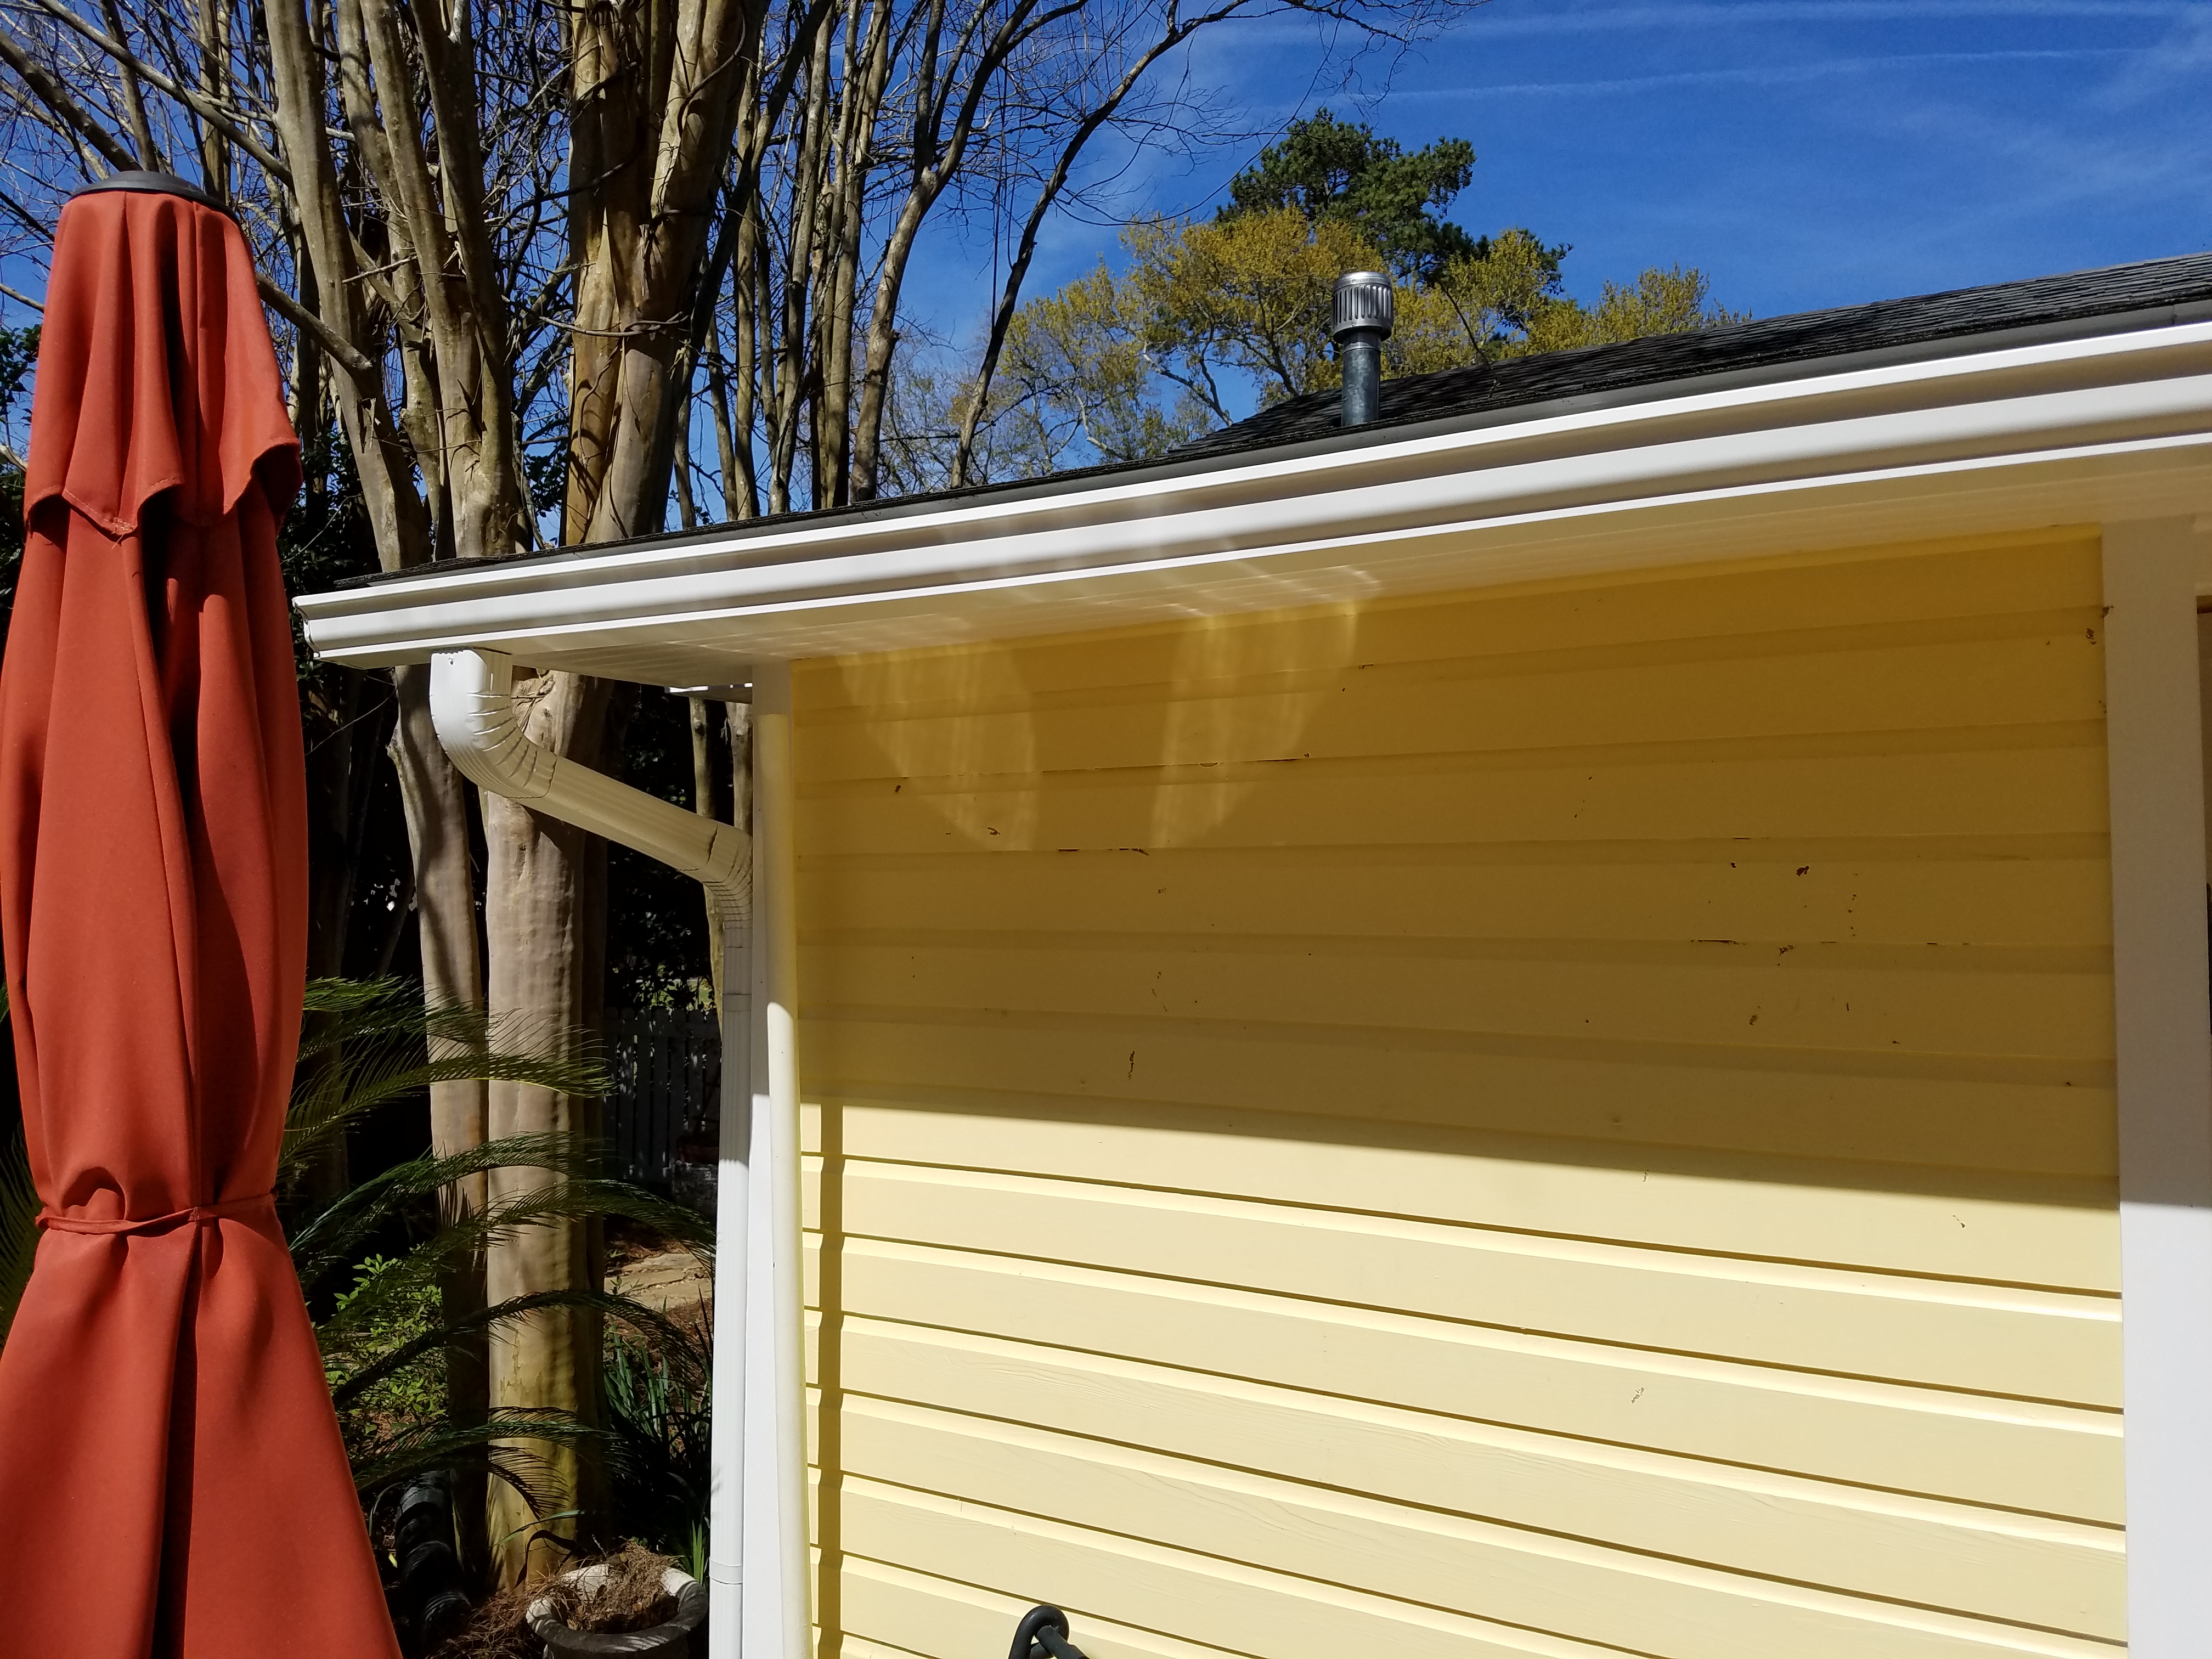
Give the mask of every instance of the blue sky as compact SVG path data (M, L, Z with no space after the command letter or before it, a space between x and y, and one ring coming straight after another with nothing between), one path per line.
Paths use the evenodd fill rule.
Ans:
M2189 0L1493 0L1398 64L1386 84L1371 72L1359 88L1315 83L1317 44L1310 25L1288 21L1222 27L1195 48L1188 70L1235 102L1242 127L1265 131L1322 102L1416 147L1443 135L1471 139L1480 162L1453 215L1477 232L1518 223L1574 247L1565 269L1571 290L1589 296L1601 280L1680 260L1707 270L1721 302L1766 315L2212 248L2212 3ZM1205 210L1255 143L1147 167L1137 202L1163 211ZM1048 291L1112 246L1111 228L1067 222L1057 228L1029 291Z

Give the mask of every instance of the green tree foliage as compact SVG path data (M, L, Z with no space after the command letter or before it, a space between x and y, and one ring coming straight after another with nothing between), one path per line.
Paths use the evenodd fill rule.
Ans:
M1341 380L1327 329L1336 276L1353 269L1389 270L1397 278L1397 328L1385 351L1386 375L1413 374L1744 320L1712 302L1707 276L1686 266L1648 269L1629 283L1606 282L1595 305L1566 293L1561 270L1568 249L1516 227L1477 238L1441 216L1471 179L1473 149L1462 140L1442 140L1414 153L1324 111L1292 128L1230 185L1231 203L1210 221L1144 220L1123 232L1121 269L1101 264L1055 293L1029 301L1014 315L988 415L988 476L1028 477L1074 465L1154 458L1237 418L1244 409L1336 387Z
M21 328L0 327L0 643L3 643L24 545L23 516L25 476L22 457L28 445L19 439L19 431L27 424L30 385L38 352L41 330L35 325Z
M1251 216L1294 210L1310 225L1330 222L1350 227L1401 278L1434 282L1453 261L1480 257L1487 242L1439 216L1471 181L1476 155L1468 140L1446 138L1408 155L1396 140L1376 136L1366 125L1340 121L1323 107L1313 118L1294 123L1229 185L1230 202L1217 213L1214 222L1222 226Z

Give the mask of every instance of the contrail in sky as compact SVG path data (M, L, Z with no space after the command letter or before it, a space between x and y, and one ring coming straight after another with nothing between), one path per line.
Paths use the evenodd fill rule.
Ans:
M1595 6L1528 16L1487 10L1467 19L1461 27L1488 36L1582 33L1754 23L1833 23L1894 21L1922 22L1979 17L2115 18L2123 17L2182 19L2192 15L2212 15L2212 6L2201 0L1743 0L1743 4L1704 3L1676 5Z
M1691 84L1723 82L1771 84L1886 67L2003 61L2063 60L2140 55L2152 48L2082 48L1928 53L1833 59L1798 64L1750 66L1601 80L1468 85L1438 88L1401 88L1390 94L1395 101L1467 96L1581 94L1630 92Z

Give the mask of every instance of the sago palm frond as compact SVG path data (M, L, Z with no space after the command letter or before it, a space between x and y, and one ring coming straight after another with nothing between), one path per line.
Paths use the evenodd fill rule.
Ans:
M575 1096L600 1097L610 1086L598 1047L582 1036L514 1017L495 1017L464 1004L426 1004L417 986L395 978L365 981L327 979L311 981L306 989L300 1066L287 1121L279 1182L289 1187L349 1124L374 1108L441 1082L479 1079L518 1082Z
M383 1292L395 1296L439 1283L445 1273L480 1258L491 1246L514 1238L537 1226L619 1217L667 1231L703 1255L711 1254L711 1238L696 1214L624 1182L597 1178L569 1178L502 1195L489 1203L483 1211L450 1224L410 1249L379 1277L387 1281ZM338 1334L356 1321L352 1310L367 1306L357 1302L333 1314L322 1328ZM343 1257L324 1258L313 1264L320 1277L342 1264Z
M4 1341L30 1273L40 1234L36 1220L41 1204L32 1182L22 1127L19 1121L9 1125L0 1138L0 1343Z
M562 1132L538 1132L502 1138L444 1155L427 1152L362 1180L309 1215L293 1219L289 1233L295 1267L305 1285L312 1286L352 1259L374 1232L411 1200L427 1198L467 1177L500 1169L539 1169L559 1179L587 1180L597 1173L596 1148L580 1138Z
M24 1129L19 1115L11 1121L0 1119L0 1343L3 1343L29 1277L39 1237L36 1218L42 1206L31 1179ZM0 1023L8 1018L9 1005L5 981L0 980Z
M435 1251L431 1271L462 1262L531 1224L623 1216L655 1227L704 1255L712 1256L714 1231L696 1212L636 1188L599 1176L594 1144L562 1131L509 1136L441 1157L428 1153L368 1178L292 1229L292 1255L302 1283L311 1288L349 1264L395 1210L472 1175L499 1170L535 1169L552 1177L548 1182L504 1195L481 1212L457 1219L410 1252Z
M495 1411L483 1422L458 1425L442 1421L415 1424L376 1442L351 1449L356 1487L365 1499L434 1471L465 1469L485 1473L513 1487L536 1516L544 1516L556 1502L548 1462L518 1442L595 1445L605 1440L604 1431L580 1423L568 1414L548 1408L506 1407Z
M350 1374L332 1389L333 1403L343 1410L378 1384L413 1364L442 1352L455 1340L479 1332L495 1332L501 1326L532 1312L552 1308L588 1309L650 1334L659 1348L682 1347L690 1341L689 1332L662 1313L620 1293L577 1289L563 1289L524 1294L444 1323L404 1342ZM381 1287L373 1279L348 1306L348 1311L370 1297L391 1305L401 1298L396 1289L379 1297ZM334 1320L321 1328L327 1334L334 1331Z

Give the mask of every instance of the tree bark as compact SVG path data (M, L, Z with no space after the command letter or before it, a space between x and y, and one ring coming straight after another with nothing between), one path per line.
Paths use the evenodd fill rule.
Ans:
M427 665L412 665L392 671L398 708L388 753L397 777L412 857L418 943L426 1006L484 1007L484 992L471 866L465 784L447 759L431 725ZM489 1085L479 1079L434 1083L428 1090L432 1152L443 1158L483 1144L489 1133ZM449 1346L447 1352L447 1409L456 1427L482 1423L490 1405L489 1343L479 1332ZM475 1572L485 1571L489 1559L484 1476L459 1470L455 1483L456 1539L463 1559ZM487 1306L486 1262L479 1254L454 1265L441 1281L441 1311L450 1322L462 1320ZM480 1173L449 1185L440 1193L440 1222L451 1226L483 1212L489 1195L489 1177Z
M418 664L392 671L398 709L388 751L398 781L409 842L425 1001L429 1006L483 1006L484 992L470 852L465 787L435 738L428 705L428 667ZM302 291L333 333L373 359L382 355L370 328L325 116L324 59L300 0L270 0L264 11L277 103L275 125L295 181L294 203L313 286ZM340 375L330 386L355 466L380 565L388 570L420 564L433 556L430 520L382 385ZM487 1085L477 1080L433 1085L430 1097L433 1152L444 1156L483 1143L489 1125ZM487 1343L479 1336L455 1345L447 1357L449 1413L460 1425L483 1421L490 1401ZM463 1474L455 1489L459 1541L465 1559L480 1565L487 1555L482 1478ZM485 1306L483 1262L459 1264L440 1287L447 1318L463 1319ZM441 1218L448 1224L481 1211L488 1197L486 1179L479 1175L441 1194ZM368 96L363 53L358 49L341 59L348 105L359 112ZM341 41L360 33L343 26L356 9L349 0L341 9ZM419 389L422 369L410 364L407 384Z
M759 0L648 0L633 7L597 3L568 14L574 114L569 177L591 180L571 207L577 315L572 349L569 466L562 507L563 542L599 542L659 531L664 521L674 439L666 380L690 320L690 301L736 121L743 55L758 37ZM605 846L592 836L501 798L485 797L488 936L491 1012L544 1031L596 1029L600 1019L605 951ZM581 1310L544 1310L521 1322L492 1350L492 1403L551 1407L590 1425L601 1420L601 1321ZM542 1290L599 1285L601 1264L596 1226L561 1223L534 1227L493 1248L485 1291L494 1300ZM521 689L532 737L556 753L598 769L608 760L612 689L604 681L552 672ZM599 1103L503 1083L490 1090L491 1134L559 1131L597 1136ZM489 1530L502 1583L557 1566L561 1550L537 1534L518 1496L504 1486L491 1493ZM603 1501L601 1472L572 1446L533 1445L568 1508L590 1511ZM544 1171L507 1170L494 1176L493 1195L545 1182Z
M707 699L696 696L687 699L693 768L693 801L696 812L711 820L717 819L713 740ZM714 1010L719 1018L724 994L720 908L714 888L704 888L703 894Z
M488 998L493 1019L520 1023L549 1037L596 1029L601 1021L605 955L605 846L575 827L489 793L483 799L487 858L486 924L491 945ZM494 1407L553 1407L594 1427L603 1421L601 1317L587 1310L541 1309L506 1327L492 1349L490 1401ZM489 1529L499 1583L511 1584L561 1567L567 1554L550 1536L589 1536L582 1521L605 1504L603 1471L574 1445L526 1441L523 1448L543 1462L548 1487L563 1499L558 1507L586 1512L538 1526L519 1494L501 1483L489 1495ZM489 1252L484 1294L492 1302L542 1291L599 1286L603 1269L599 1228L586 1222L557 1222L530 1227ZM612 691L607 682L556 672L520 683L517 691L531 738L588 767L605 767ZM597 1139L603 1121L599 1102L511 1082L489 1085L487 1131L491 1137L552 1132ZM555 1177L540 1169L496 1170L489 1182L492 1200L546 1186Z

